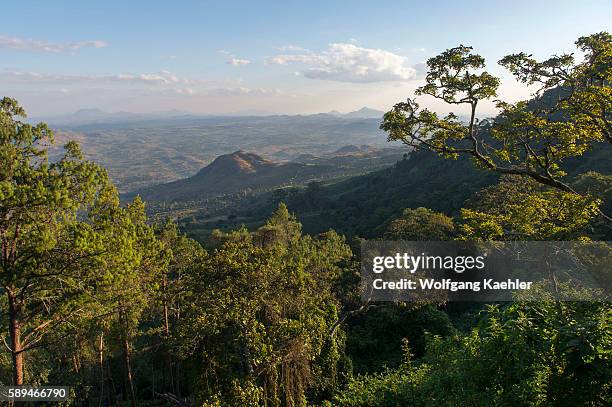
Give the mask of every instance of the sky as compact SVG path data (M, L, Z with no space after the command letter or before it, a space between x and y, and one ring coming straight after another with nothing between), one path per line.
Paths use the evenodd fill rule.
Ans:
M612 1L523 1L390 1L304 1L69 1L22 1L4 3L0 15L0 95L17 98L32 117L68 114L80 109L98 108L109 112L124 111L145 113L175 110L199 114L273 113L278 114L308 114L333 110L348 112L365 106L386 111L395 103L406 99L422 84L427 59L460 44L473 46L475 51L486 58L488 71L503 78L498 97L511 101L527 98L531 90L519 85L495 62L507 54L524 51L540 58L575 50L573 43L579 36L612 30ZM436 111L447 112L449 108L426 97L420 102ZM483 106L484 114L493 113L492 103Z

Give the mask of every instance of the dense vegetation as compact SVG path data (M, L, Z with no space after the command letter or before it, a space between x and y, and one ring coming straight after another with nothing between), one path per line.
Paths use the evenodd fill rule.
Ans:
M25 124L23 109L10 97L0 100L0 212L2 320L5 346L0 354L0 383L71 385L70 405L341 406L606 406L612 404L612 310L609 302L534 302L520 299L512 304L362 303L359 294L358 235L391 239L564 240L609 238L612 182L609 165L612 62L612 37L604 32L577 40L585 60L563 55L540 63L521 53L501 60L520 80L543 84L542 97L559 88L564 90L545 103L500 104L501 117L476 125L476 108L480 100L495 97L498 80L482 70L485 61L466 47L454 48L429 61L427 84L418 91L454 104L468 103L473 113L468 123L420 109L413 101L396 105L385 117L381 126L394 138L421 150L388 169L324 187L314 182L304 190L281 190L265 197L258 210L274 207L266 221L255 227L213 232L204 244L185 236L172 221L150 222L140 197L123 206L104 169L84 159L77 144L68 142L60 159L49 160L48 151L54 135L45 124ZM317 215L316 230L333 223L352 236L349 240L334 230L308 235L283 201L298 212Z
M192 203L165 205L156 212L174 213L184 230L191 236L201 241L207 241L213 229L229 230L245 225L252 227L259 227L280 202L284 202L299 218L306 232L316 234L331 228L347 236L376 237L382 233L384 225L400 215L405 208L425 207L454 216L459 215L460 211L478 191L499 181L499 174L475 167L468 157L460 157L455 160L447 160L430 151L420 150L412 153L388 168L349 178L324 182L311 182L303 187L288 187L263 191L251 191L207 200L198 204ZM612 160L607 159L612 153L612 145L602 144L596 149L588 152L578 159L567 160L564 165L568 173L568 182L580 191L597 190L597 195L603 197L605 213L610 213L612 198L609 177L601 174L612 174Z

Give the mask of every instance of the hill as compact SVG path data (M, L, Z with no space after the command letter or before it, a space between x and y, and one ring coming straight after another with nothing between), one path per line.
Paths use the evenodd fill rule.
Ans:
M204 167L192 177L172 182L148 187L124 195L128 199L138 194L148 202L171 202L186 201L191 202L247 190L262 190L292 185L300 185L313 180L323 180L360 173L389 165L400 157L402 149L390 148L377 150L364 147L360 147L355 150L348 146L342 153L319 156L303 154L296 161L282 162L275 162L254 153L239 151L219 156L210 164Z
M259 226L271 211L282 201L294 212L308 233L319 233L332 228L350 236L374 237L378 236L384 224L400 214L404 208L426 207L450 215L456 215L465 202L478 191L497 182L499 174L477 168L469 157L461 157L456 160L444 159L429 151L417 151L386 168L336 181L324 183L312 183L302 188L281 188L273 191L243 196L226 197L221 201L209 202L205 209L192 212L180 219L181 226L191 235L203 241L214 228L229 229L244 224L251 227ZM579 179L579 175L589 171L596 171L606 175L612 173L612 146L601 142L580 159L569 160L564 164L569 173L567 181L573 183ZM610 191L607 192L605 208L608 213L612 211Z
M283 164L275 163L256 154L237 151L233 153L219 156L210 164L191 177L185 179L150 187L134 192L147 201L179 201L192 200L202 197L214 196L246 189L259 189L276 185L281 185L302 175L312 174L315 168L304 164L294 163Z
M332 179L325 183L313 182L304 187L284 187L269 191L244 195L229 196L213 202L209 201L199 210L184 212L178 221L187 233L203 241L213 228L230 229L244 224L254 228L263 222L270 210L284 201L290 210L296 214L307 233L318 233L332 228L346 235L376 236L379 227L390 219L398 215L404 208L424 206L446 213L453 214L477 191L495 182L498 178L497 174L475 168L470 159L446 160L426 151L417 151L402 159L402 154L396 154L394 164L385 168L341 179ZM355 158L340 156L336 159ZM397 152L406 153L407 148Z

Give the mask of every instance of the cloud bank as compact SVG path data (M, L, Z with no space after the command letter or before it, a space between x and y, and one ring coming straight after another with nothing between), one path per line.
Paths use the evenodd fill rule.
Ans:
M55 74L27 71L17 71L5 70L0 72L0 86L18 85L20 89L31 88L37 90L56 91L64 94L79 90L92 92L99 89L111 89L115 91L146 90L150 94L154 93L161 94L172 94L188 96L194 95L225 96L247 95L254 96L276 96L282 94L280 90L273 88L265 88L261 87L253 88L244 86L238 81L220 81L196 79L180 77L168 71L135 74L131 73L107 75L85 75Z
M93 48L103 48L108 45L105 41L97 40L72 42L62 43L20 38L0 35L0 49L8 49L12 50L36 52L53 53L57 53L69 51L74 51L79 49L88 47Z

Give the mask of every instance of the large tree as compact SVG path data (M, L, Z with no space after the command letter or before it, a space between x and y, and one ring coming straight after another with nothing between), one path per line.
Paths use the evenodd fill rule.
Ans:
M14 99L4 98L0 102L0 232L1 248L0 281L7 308L1 315L8 320L9 341L7 345L11 353L13 368L13 381L15 385L24 385L24 354L32 349L46 344L49 336L59 325L76 318L85 311L91 279L88 273L92 268L84 266L107 248L99 246L96 230L80 216L99 203L100 191L108 187L107 175L100 167L84 160L77 145L71 142L64 147L64 156L53 162L49 161L47 151L53 140L53 133L45 124L31 125L24 122L25 112Z
M484 70L485 58L472 52L472 48L463 45L448 50L427 61L428 71L425 85L417 89L416 95L427 95L441 100L451 106L466 106L470 112L466 122L453 113L443 117L419 105L413 98L397 104L384 117L380 128L388 132L390 140L398 140L412 147L429 149L447 158L456 158L461 155L469 155L482 167L504 174L524 175L538 182L565 192L576 193L565 179L564 160L582 155L591 148L597 148L597 143L612 142L611 132L612 92L610 85L612 78L612 36L606 32L579 38L576 44L585 57L577 62L573 54L555 56L541 62L524 53L506 56L499 63L508 69L522 82L541 85L532 100L515 103L496 102L501 114L494 120L480 120L478 109L482 102L496 98L500 80Z
M194 269L189 276L191 292L182 316L173 335L184 354L197 368L197 374L194 378L197 394L202 401L216 400L224 405L306 406L306 395L314 399L328 395L336 385L338 365L343 338L341 328L331 335L334 324L338 319L340 305L334 296L334 284L341 275L339 263L351 257L350 250L341 237L332 231L315 238L301 234L301 226L282 203L266 224L251 234L245 230L220 237L223 242L198 269Z

